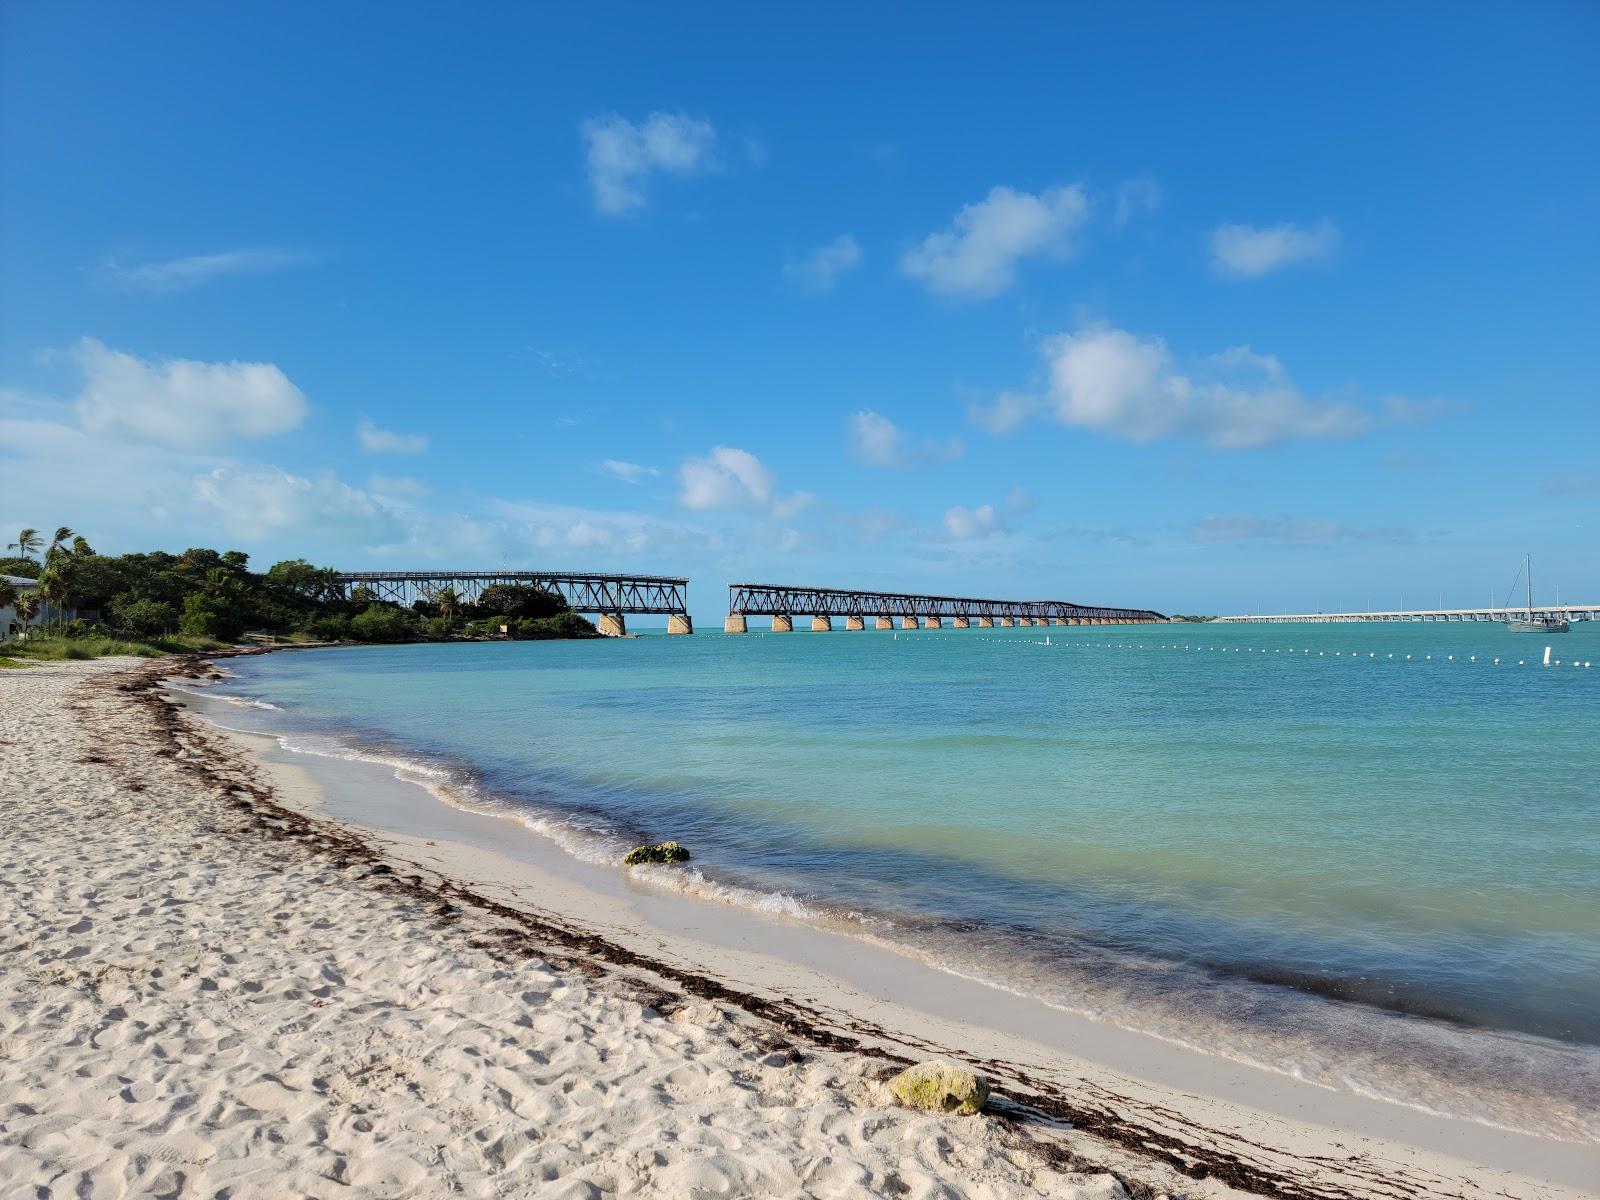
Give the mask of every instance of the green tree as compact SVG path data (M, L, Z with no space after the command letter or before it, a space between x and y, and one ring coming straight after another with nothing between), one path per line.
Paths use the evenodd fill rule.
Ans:
M14 549L19 552L20 556L26 558L37 552L43 543L36 529L30 528L25 528L20 531L17 541L8 545L7 549Z
M416 636L417 626L415 615L390 605L371 604L351 621L351 633L359 640L369 642L400 642L412 640Z
M83 536L75 534L72 539L71 553L75 557L86 557L95 555L94 550Z
M143 637L155 636L170 631L176 620L176 613L171 606L162 601L149 599L135 599L125 604L119 603L113 605L111 615L116 628Z
M484 588L474 608L481 615L506 614L515 619L552 617L567 610L567 603L559 594L534 585L507 583L493 583Z

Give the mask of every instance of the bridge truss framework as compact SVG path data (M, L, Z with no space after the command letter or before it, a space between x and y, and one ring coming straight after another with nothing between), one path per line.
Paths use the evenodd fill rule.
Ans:
M693 630L687 607L688 578L641 575L548 571L422 571L414 572L338 572L334 578L346 597L357 587L367 587L377 599L407 606L430 599L440 590L449 586L467 603L476 603L486 587L495 584L533 585L560 595L573 611L598 614L600 632L619 636L625 633L624 614L664 614L669 617L668 632L688 634Z
M729 584L729 632L739 632L748 616L770 616L779 622L790 622L795 615L812 615L814 629L831 628L831 618L845 617L850 628L863 628L865 619L940 624L948 618L959 626L976 621L981 624L1080 624L1147 623L1166 621L1165 615L1151 610L1088 605L1058 600L1010 600L751 583Z

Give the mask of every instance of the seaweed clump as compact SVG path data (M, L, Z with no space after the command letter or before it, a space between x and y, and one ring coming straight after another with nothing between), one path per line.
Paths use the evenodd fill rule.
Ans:
M643 864L669 864L690 861L691 853L676 841L666 841L659 844L639 846L629 852L622 861L625 866L631 866Z

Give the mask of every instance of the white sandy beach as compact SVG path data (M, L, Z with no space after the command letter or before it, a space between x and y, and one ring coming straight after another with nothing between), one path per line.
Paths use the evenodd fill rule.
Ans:
M1555 1197L1583 1195L1588 1148L1434 1128L1392 1105L1343 1110L1256 1093L1223 1098L1188 1089L1177 1066L1166 1083L1121 1076L1036 1041L975 1026L969 1016L884 998L865 983L641 925L636 906L473 844L465 823L458 842L366 830L334 818L314 783L243 738L225 737L182 716L153 687L148 663L53 663L0 673L0 1192L32 1196L1034 1196L1201 1195ZM880 1082L906 1057L964 1056L991 1076L1000 1099L981 1117L923 1116L894 1106Z

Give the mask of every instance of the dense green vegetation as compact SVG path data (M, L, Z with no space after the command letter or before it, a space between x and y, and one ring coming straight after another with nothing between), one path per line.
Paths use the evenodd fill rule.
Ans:
M495 637L536 639L598 637L594 625L568 609L562 597L532 585L491 584L473 604L446 587L408 609L379 600L363 587L344 595L331 568L319 568L302 559L279 562L264 572L251 571L244 552L193 548L176 555L164 552L109 556L97 554L82 536L63 526L47 544L37 531L25 528L8 547L16 556L0 558L0 574L35 579L34 588L19 588L0 580L0 608L14 606L22 620L42 619L23 639L7 643L7 653L20 658L85 658L111 654L160 654L178 650L213 649L253 634L316 642L397 642Z

